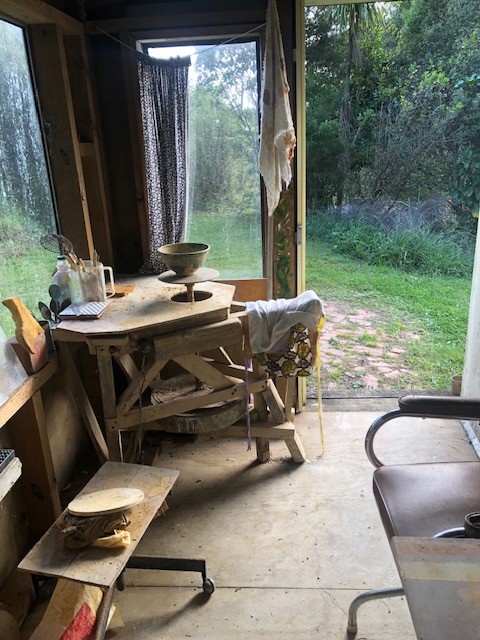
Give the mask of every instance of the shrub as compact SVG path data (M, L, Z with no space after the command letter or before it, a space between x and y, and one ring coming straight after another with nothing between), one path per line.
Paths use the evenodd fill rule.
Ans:
M429 275L442 275L462 277L471 277L473 265L474 245L475 239L471 231L454 225L434 231L434 224L421 223L416 226L409 225L389 224L390 229L380 222L375 223L371 216L367 220L365 215L339 215L334 209L313 211L308 215L307 232L310 238L319 238L330 243L332 247L340 253L373 265L394 267L407 272L419 272Z

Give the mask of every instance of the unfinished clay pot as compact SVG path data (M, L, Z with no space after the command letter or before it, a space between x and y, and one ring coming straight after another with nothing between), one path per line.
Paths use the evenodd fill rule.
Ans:
M158 249L163 261L169 269L173 271L179 276L183 277L191 275L204 264L206 258L210 248L209 245L201 243L177 243L173 244L164 245Z

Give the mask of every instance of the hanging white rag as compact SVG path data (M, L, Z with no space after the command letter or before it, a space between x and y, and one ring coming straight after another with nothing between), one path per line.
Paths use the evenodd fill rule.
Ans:
M247 302L246 309L248 318L249 336L251 351L255 354L269 352L276 343L296 324L300 322L311 331L317 331L320 320L324 315L322 302L314 291L309 290L292 299L281 299L265 301Z
M268 215L272 215L279 202L282 189L282 180L287 188L292 177L290 162L293 156L296 140L289 100L289 87L286 74L286 69L281 32L276 4L276 0L269 0L267 8L266 21L266 37L262 79L261 100L261 121L259 163L259 169L266 187Z

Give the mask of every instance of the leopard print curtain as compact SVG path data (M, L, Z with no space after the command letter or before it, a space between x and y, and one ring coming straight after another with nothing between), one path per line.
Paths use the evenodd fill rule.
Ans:
M160 258L158 248L163 245L182 241L185 233L187 190L187 154L188 70L191 58L178 58L167 60L155 59L139 53L137 59L144 144L148 217L148 257L140 272L145 274L165 271L166 267Z

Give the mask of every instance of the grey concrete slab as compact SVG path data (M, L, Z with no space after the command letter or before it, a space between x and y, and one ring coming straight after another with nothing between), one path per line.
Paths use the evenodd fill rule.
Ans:
M188 638L199 640L243 640L249 638L268 640L343 640L347 639L346 624L348 605L358 592L348 590L324 589L281 589L277 588L261 589L219 589L208 601L200 594L187 589L149 588L131 588L122 593L117 599L125 627L109 633L107 637L123 640L178 640ZM415 635L404 597L368 603L359 612L357 640L415 640Z
M127 589L116 598L126 627L106 636L120 640L179 640L185 638L217 640L252 638L283 640L344 639L348 606L354 595L364 590L400 584L371 491L372 468L364 453L364 436L369 425L380 412L341 412L324 413L326 453L322 456L318 417L310 411L296 417L296 424L310 462L294 465L283 442L271 442L272 460L266 464L256 464L254 451L248 451L243 439L214 439L203 437L192 443L171 442L163 448L157 465L180 470L180 476L168 501L169 511L153 522L139 546L138 552L169 556L206 558L208 573L218 588L208 601L202 592L200 575L196 574L127 570ZM379 441L379 449L390 462L448 459L477 459L459 422L404 420L386 427ZM368 603L360 609L358 640L411 640L415 638L406 603L396 599Z

